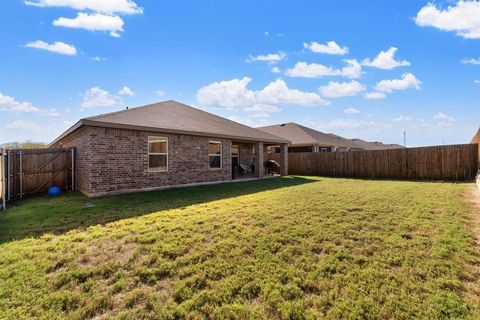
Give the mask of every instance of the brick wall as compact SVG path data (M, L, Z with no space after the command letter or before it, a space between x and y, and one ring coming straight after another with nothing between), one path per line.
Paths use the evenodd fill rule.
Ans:
M132 130L94 127L83 127L82 129L62 140L58 145L65 147L76 147L77 151L76 155L77 183L78 189L88 195L100 195L158 188L176 185L231 180L231 173L230 140L223 139L173 134L163 134ZM167 172L148 172L148 139L149 135L168 137L168 159L169 167ZM222 161L222 169L209 169L208 144L210 140L221 141L223 154Z

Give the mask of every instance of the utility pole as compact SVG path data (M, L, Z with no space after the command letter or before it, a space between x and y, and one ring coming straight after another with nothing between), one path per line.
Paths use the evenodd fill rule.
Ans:
M406 147L406 131L403 132L404 138L404 147Z

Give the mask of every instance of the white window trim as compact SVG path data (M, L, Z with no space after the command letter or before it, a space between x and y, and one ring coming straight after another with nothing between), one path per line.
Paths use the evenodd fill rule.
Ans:
M148 136L148 168L148 172L165 172L169 171L169 142L168 137L160 136ZM166 155L166 169L158 169L150 168L150 155ZM161 142L163 141L167 142L166 143L166 148L167 152L165 153L152 153L149 151L150 149L149 144L155 142ZM150 138L154 138L159 139L156 141L150 141Z
M211 144L209 143L215 144L219 144L220 146L220 155L216 154L212 154L208 153L208 157L213 156L220 156L220 167L218 168L214 168L210 167L210 158L208 162L209 166L209 169L212 170L221 170L223 167L223 145L222 141L210 141L207 143Z

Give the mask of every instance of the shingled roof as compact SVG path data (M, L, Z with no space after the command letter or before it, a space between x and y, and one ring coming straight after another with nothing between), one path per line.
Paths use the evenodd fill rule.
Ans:
M203 136L235 139L254 142L257 141L269 143L289 143L289 140L247 126L175 101L171 100L135 108L100 115L82 119L56 139L52 144L56 143L76 130L83 126L90 126L129 129L156 132L172 133Z
M340 147L351 148L360 148L349 140L332 134L328 134L294 123L286 123L275 125L262 127L258 127L258 129L277 136L290 140L292 145L301 146L315 145Z
M360 139L356 138L358 139L352 139L351 141L360 148L364 149L365 150L382 150L397 149L401 149L405 147L398 144L385 144L381 142L370 142Z

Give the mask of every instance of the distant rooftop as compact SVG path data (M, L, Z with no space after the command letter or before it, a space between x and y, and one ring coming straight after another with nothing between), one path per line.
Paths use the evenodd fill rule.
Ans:
M360 147L365 150L380 150L397 149L401 149L405 147L398 144L385 144L381 142L369 142L361 139L355 138L357 139L351 139L352 142L356 145Z
M302 146L316 145L330 147L330 146L354 149L371 150L380 150L404 148L403 146L396 144L386 144L379 142L370 142L360 139L349 139L330 133L324 133L320 131L300 125L296 123L291 122L289 123L279 124L270 126L258 127L258 129L266 132L292 141L291 145Z
M351 148L358 148L353 142L349 140L336 135L328 134L291 122L290 123L280 124L270 126L260 127L256 128L266 132L292 141L292 145L312 145L329 146Z

